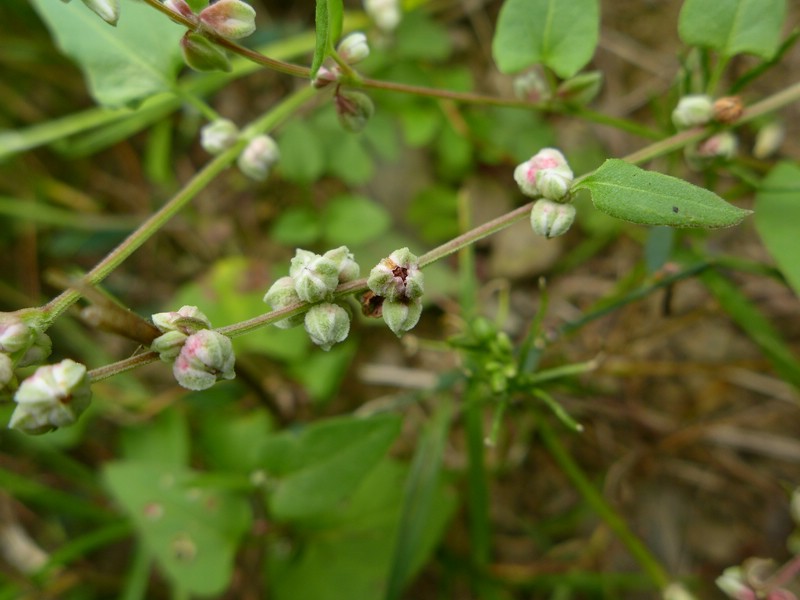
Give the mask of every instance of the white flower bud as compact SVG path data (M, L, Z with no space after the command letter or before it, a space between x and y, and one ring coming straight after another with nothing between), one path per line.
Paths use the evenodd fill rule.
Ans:
M34 329L29 325L17 317L6 314L0 315L0 351L8 354L12 354L28 347L33 341L36 334Z
M278 146L274 139L266 135L259 135L252 139L237 159L237 164L240 170L247 176L257 181L262 181L266 179L272 166L278 161L280 155Z
M551 98L551 91L549 86L542 73L541 68L534 68L518 75L514 79L512 84L515 96L521 100L525 100L533 103L546 102Z
M543 194L539 182L545 171L552 173L545 178L549 193L556 195L564 183L571 184L574 175L563 154L555 148L544 148L528 160L517 166L514 172L514 178L523 194L532 197L537 197Z
M757 597L754 591L745 583L742 568L737 566L725 568L722 575L715 580L716 585L727 596L735 600L756 600Z
M344 341L349 333L350 323L350 316L344 308L336 304L330 303L322 303L311 307L305 315L304 326L313 343L321 347L324 351L328 351L334 344Z
M227 119L218 119L213 122L208 124L201 129L201 145L209 154L218 154L226 150L235 144L238 138L239 131L236 125L231 121Z
M765 159L776 153L780 147L785 137L785 129L782 123L776 121L772 121L758 130L753 149L753 156L758 159Z
M356 64L366 59L369 55L370 51L366 35L361 32L353 32L342 39L337 48L337 52L342 60L349 64Z
M255 30L255 10L248 4L239 0L220 0L208 6L199 13L199 17L202 24L212 31L223 37L231 39L239 39L251 35Z
M706 124L710 121L714 113L713 100L708 95L688 95L681 98L672 113L672 118L673 122L678 129L686 129Z
M179 331L187 335L190 335L202 329L207 329L211 328L211 324L206 315L195 306L186 305L175 311L156 313L151 316L151 320L157 329L164 333L171 331Z
M296 293L302 301L313 303L330 298L339 283L339 268L333 260L307 251L298 249L295 256L291 261L290 274L294 280Z
M399 0L364 0L363 4L365 11L368 15L375 23L378 28L387 32L394 30L400 22L402 15Z
M397 300L387 300L383 302L382 309L382 315L385 322L390 329L399 337L414 327L418 322L422 312L422 303L421 299L417 298L412 300L405 299Z
M424 274L419 268L418 258L406 248L402 248L391 253L389 257L383 259L372 269L368 278L367 284L374 294L390 300L408 299L413 300L421 297L424 291Z
M120 13L119 0L83 0L83 3L105 21L113 26L116 26Z
M548 238L555 237L566 233L574 221L576 210L572 204L567 204L553 201L546 199L540 199L534 203L530 217L532 229L538 234Z
M339 274L339 283L345 283L357 279L360 274L360 267L355 261L353 255L346 246L342 246L328 251L322 256L331 260L337 265Z
M31 344L17 363L17 367L24 367L32 365L37 365L43 363L50 355L52 351L52 342L49 336L44 333L38 333Z
M291 305L302 302L296 291L294 279L290 276L286 276L276 280L264 296L263 301L269 305L272 310L279 310ZM283 329L294 327L303 323L304 319L304 315L300 314L272 323L277 327Z
M572 173L566 173L562 170L552 169L542 169L537 174L537 186L541 194L544 198L556 201L563 201L569 193L570 186L573 180Z
M191 335L186 339L180 352L173 365L173 373L178 383L184 388L197 391L207 389L220 379L233 379L235 375L234 369L235 357L231 341L228 337L213 330L203 329Z
M37 434L48 432L56 428L73 424L89 405L91 395L86 367L69 359L65 359L59 363L38 368L34 374L22 382L14 397L17 406L9 421L9 427L19 429L28 433Z

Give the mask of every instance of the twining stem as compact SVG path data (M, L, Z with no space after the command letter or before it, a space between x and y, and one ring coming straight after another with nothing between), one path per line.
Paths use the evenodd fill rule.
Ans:
M655 585L661 590L665 589L670 583L669 576L664 568L648 549L630 529L624 519L608 504L561 443L558 438L546 422L540 420L538 426L539 432L545 447L563 472L577 489L584 499L618 537Z
M81 279L85 285L97 285L152 236L218 175L230 166L248 142L248 137L271 129L286 118L315 94L313 88L304 88L287 98L248 127L241 139L233 146L216 157L201 170L171 199L132 233ZM80 297L80 292L69 288L42 308L46 321L50 324Z

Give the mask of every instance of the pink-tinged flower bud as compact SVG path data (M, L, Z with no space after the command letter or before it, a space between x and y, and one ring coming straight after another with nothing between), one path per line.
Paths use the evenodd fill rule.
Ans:
M777 121L773 121L760 128L757 133L753 149L753 156L758 159L762 160L768 158L777 152L783 142L785 135L785 129L782 123Z
M22 320L15 316L6 314L0 315L0 352L12 354L28 347L32 344L36 334L35 330L29 325Z
M276 280L264 296L263 301L269 305L272 310L279 310L302 301L296 292L294 279L290 276L286 276ZM297 326L303 323L304 319L304 314L299 314L273 323L277 328L285 329Z
M272 167L278 160L280 155L278 146L274 139L266 135L260 135L253 138L248 144L237 159L237 164L239 168L246 176L257 181L262 181L266 179Z
M422 301L418 298L412 300L406 299L384 301L382 307L382 315L385 322L390 329L399 337L414 327L418 322L422 312Z
M603 80L603 73L600 71L592 71L579 74L561 83L556 92L559 99L572 104L585 105L592 101L598 94L602 86Z
M251 35L255 30L255 10L248 4L239 0L220 0L202 10L199 14L200 21L209 29L223 37L231 39L240 39Z
M710 121L714 113L713 100L708 95L688 95L681 98L672 113L672 118L673 122L678 129L686 129L706 124Z
M120 12L119 0L83 0L84 4L101 18L109 24L116 27Z
M186 305L175 311L156 313L151 316L151 320L157 329L164 333L171 331L178 331L188 336L201 330L211 328L211 324L206 315L195 306Z
M540 199L534 203L531 213L531 225L534 232L547 238L555 237L566 233L574 221L576 212L575 207L571 204L567 204L553 201L546 199Z
M14 397L17 406L10 419L9 426L32 434L41 434L57 428L73 424L89 405L91 394L86 367L69 359L65 359L59 363L38 368L34 374L22 382Z
M322 65L312 81L312 86L316 89L321 89L333 83L338 82L341 76L341 70L337 67L328 68Z
M187 32L181 39L180 43L182 55L187 65L193 69L202 72L219 70L227 72L231 70L231 64L225 51L200 34L191 32Z
M208 124L201 129L201 145L208 153L216 155L226 150L235 144L238 139L239 131L235 123L227 119L219 119Z
M388 257L383 259L371 271L367 282L368 286L373 293L390 301L401 300L412 300L420 298L424 291L424 274L419 268L418 258L406 248L402 248L391 253Z
M322 256L333 261L337 265L338 271L338 280L340 284L355 280L360 276L360 267L355 261L353 255L346 246L342 246L328 251Z
M366 59L369 55L370 51L366 35L361 32L353 32L342 39L337 47L337 52L340 58L349 64L356 64Z
M552 177L545 177L549 193L555 193L560 184L553 184L553 180L558 179L571 184L574 175L563 154L558 150L551 148L544 148L528 160L517 166L514 172L514 178L523 194L532 197L537 197L543 194L539 183L545 171L552 173ZM550 188L554 185L558 187Z
M738 148L738 140L733 132L723 131L712 136L701 142L695 146L689 146L685 147L684 152L685 157L690 167L696 170L703 170L716 163L727 161L734 157Z
M312 303L330 299L339 282L339 268L333 260L304 250L298 249L295 256L291 261L290 270L290 275L294 280L297 294L301 301Z
M185 0L165 0L163 4L169 9L194 23L198 23L198 19L189 5Z
M52 351L52 342L49 336L44 333L40 333L35 336L32 344L28 348L23 355L17 362L17 367L23 367L42 364L50 355Z
M158 354L160 359L165 362L171 363L177 358L185 342L189 336L181 331L173 330L165 333L153 340L151 344L150 349Z
M364 0L363 4L365 11L374 22L379 29L388 32L394 30L400 22L402 15L399 0Z
M735 600L757 600L756 593L745 583L743 573L741 567L736 566L727 568L724 570L722 575L715 580L717 587L727 596Z
M512 84L515 96L521 100L525 100L534 103L539 103L549 101L552 95L549 85L544 77L540 68L534 68L518 75L514 79Z
M350 316L344 308L336 304L330 303L323 303L312 306L307 312L304 321L305 328L313 343L319 346L325 351L329 351L334 344L344 341L349 333L350 323Z
M184 388L197 391L207 389L220 379L232 379L236 376L234 371L235 357L232 344L229 338L222 334L210 329L205 329L193 334L188 337L173 365L173 373L178 383Z
M13 362L7 354L0 353L0 390L6 387L12 380L14 376L14 367Z
M340 123L345 130L354 133L358 133L362 131L374 113L374 104L369 96L361 92L353 91L339 91L334 97L336 112Z

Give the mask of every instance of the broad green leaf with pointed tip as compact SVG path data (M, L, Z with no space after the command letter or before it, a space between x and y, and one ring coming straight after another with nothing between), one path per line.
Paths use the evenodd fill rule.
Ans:
M233 558L240 539L247 530L251 519L248 503L245 499L213 489L192 486L192 479L197 475L189 470L162 466L157 463L125 461L107 464L104 470L105 481L116 501L130 517L143 543L155 557L160 568L176 588L192 594L216 595L227 589L233 570Z
M61 50L78 64L86 76L91 94L99 104L109 107L117 107L139 101L156 93L172 89L181 61L179 41L185 29L145 3L121 0L120 18L116 27L110 27L80 2L66 3L50 0L31 0L34 6L48 27Z
M290 431L265 438L262 450L262 466L274 480L274 491L269 497L270 512L275 519L282 521L308 518L325 511L332 510L357 488L367 474L380 462L399 432L400 420L395 415L367 418L342 417L313 423L298 432Z
M740 53L750 53L767 60L773 57L780 44L780 35L786 9L785 0L685 0L679 18L679 34L684 43L688 44L713 48L725 56L730 57Z
M763 181L756 196L755 213L755 226L765 245L796 294L800 295L800 238L800 167L792 163L781 163L775 167Z
M599 6L597 0L506 0L501 8L492 45L493 56L500 70L505 73L512 73L540 63L546 65L562 78L570 78L587 64L594 54L599 32Z
M619 159L608 159L595 172L573 185L573 190L586 189L591 193L593 203L597 209L615 218L645 225L662 225L687 228L716 228L733 226L742 221L751 211L739 208L728 203L712 192L677 178L646 170Z

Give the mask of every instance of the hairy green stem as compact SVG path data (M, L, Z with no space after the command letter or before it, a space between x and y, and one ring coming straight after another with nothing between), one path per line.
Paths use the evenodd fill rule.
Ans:
M606 501L560 442L555 434L546 422L540 420L538 425L543 444L560 468L587 502L617 536L656 586L661 590L665 589L670 583L670 577L664 568L650 551L630 529L625 521Z
M314 95L315 89L305 88L290 96L247 128L246 133L234 146L217 156L192 178L180 191L130 235L82 278L82 282L90 286L98 283L106 277L162 227L217 176L230 166L248 142L247 137L269 130L282 121ZM49 325L80 297L80 292L69 288L42 308Z

